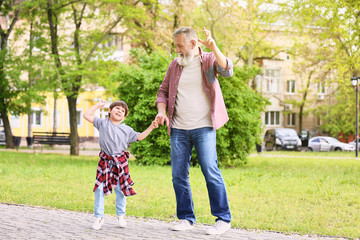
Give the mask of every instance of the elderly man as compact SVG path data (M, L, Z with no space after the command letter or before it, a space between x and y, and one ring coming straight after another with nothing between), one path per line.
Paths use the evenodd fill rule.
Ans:
M230 229L231 217L226 190L222 174L218 167L216 147L216 130L222 126L228 121L228 117L219 83L217 77L217 73L226 78L232 76L232 61L224 56L217 46L209 31L203 28L207 40L198 39L196 31L189 27L180 27L173 34L176 52L180 55L170 63L167 72L158 92L156 103L158 110L156 119L161 126L166 122L170 136L172 175L173 186L175 191L177 206L177 216L180 220L178 224L171 229L177 231L192 229L195 222L194 205L189 180L189 169L192 150L195 145L200 166L206 181L212 215L217 217L215 225L208 229L207 234L221 234ZM198 41L213 51L204 53L198 45ZM167 108L168 117L166 113Z

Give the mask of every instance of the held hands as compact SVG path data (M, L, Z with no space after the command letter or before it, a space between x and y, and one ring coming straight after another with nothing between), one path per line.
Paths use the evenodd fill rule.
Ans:
M156 119L157 123L163 126L164 124L164 122L166 122L166 126L169 126L169 120L166 114L162 113L158 113L156 116L155 121Z
M206 38L206 40L205 41L200 39L197 40L204 45L206 47L212 50L213 52L217 47L215 41L211 36L211 32L204 27L203 26L203 30L205 34Z
M150 127L152 130L158 128L158 123L155 119L154 122L153 120L150 126Z

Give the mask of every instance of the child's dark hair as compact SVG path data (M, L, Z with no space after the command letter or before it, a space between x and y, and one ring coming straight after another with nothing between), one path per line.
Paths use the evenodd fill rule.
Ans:
M113 102L109 107L109 108L111 111L114 107L119 106L120 106L125 109L125 117L127 116L128 112L128 108L127 104L123 101L121 100L120 100ZM110 118L110 114L109 112L109 116Z

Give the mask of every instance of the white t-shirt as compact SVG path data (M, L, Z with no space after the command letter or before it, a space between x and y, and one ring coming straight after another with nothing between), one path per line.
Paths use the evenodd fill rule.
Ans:
M200 56L196 56L190 65L184 67L179 82L175 104L175 108L174 115L172 123L173 128L188 130L204 127L213 127L210 113L211 105L209 100L203 88L200 58Z

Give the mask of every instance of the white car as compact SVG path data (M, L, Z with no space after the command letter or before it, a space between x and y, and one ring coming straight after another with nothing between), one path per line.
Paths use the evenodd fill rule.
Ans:
M319 137L314 137L310 139L309 138L308 149L311 151L355 151L355 147L349 144L345 143L343 143L334 138L330 137L318 136Z
M355 140L349 143L350 145L354 146L354 149L356 149L356 141ZM360 150L360 138L358 138L358 150Z

